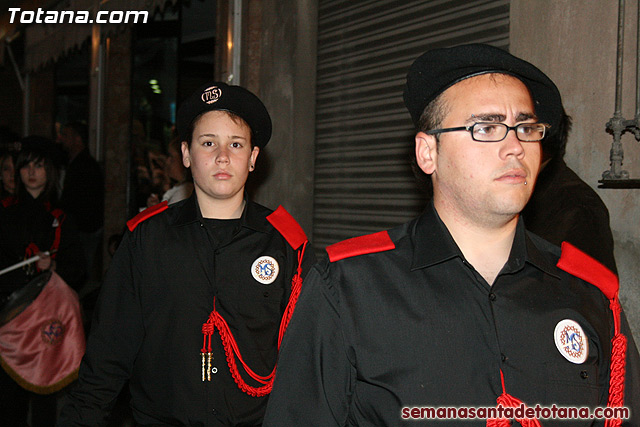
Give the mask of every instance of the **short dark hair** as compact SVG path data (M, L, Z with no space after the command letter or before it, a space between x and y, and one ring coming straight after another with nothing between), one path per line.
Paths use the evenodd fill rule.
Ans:
M228 115L233 122L237 124L241 123L247 126L250 131L250 142L252 150L254 146L254 133L252 129L247 122L243 118L236 114L230 111L226 110L210 110L201 113L196 116L189 124L185 138L189 148L191 147L192 140L194 131L197 124L204 114L206 114L212 111L219 111L224 113Z
M444 120L450 109L443 96L444 92L442 92L427 105L423 111L417 123L417 132L425 132L434 129L440 128ZM425 173L418 165L414 149L411 165L415 179L419 189L424 192L428 199L431 199L433 195L433 188L431 180L431 175ZM439 136L435 135L437 145L436 150L439 146Z
M542 143L542 147L545 157L555 159L561 159L564 157L566 150L566 146L573 122L571 117L563 110L561 119L556 129L550 129L550 133L545 138Z
M53 149L54 145L53 141L43 137L32 136L21 139L22 150L18 153L15 165L16 183L16 195L18 199L24 196L27 191L21 179L20 170L31 162L36 162L43 161L47 177L47 181L42 193L44 200L56 204L58 197L57 193L58 177L58 170L54 162L54 158Z

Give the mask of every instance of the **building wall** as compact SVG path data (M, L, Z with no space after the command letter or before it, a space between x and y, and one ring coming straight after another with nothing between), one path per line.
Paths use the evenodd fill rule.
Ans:
M5 57L6 65L0 68L0 82L2 82L2 90L0 90L0 127L6 127L16 134L22 137L23 125L23 102L23 93L20 87L18 79L13 68L8 63L8 59Z
M609 209L615 245L615 252L621 283L621 300L631 324L636 340L640 339L640 231L640 189L598 189L597 185L604 171L609 169L609 152L613 137L604 131L606 123L613 116L615 103L616 50L618 10L616 1L587 0L583 1L511 0L510 51L534 63L552 78L561 91L565 108L574 121L565 158L568 164L585 181L594 187ZM636 87L635 64L637 2L626 2L624 66L622 115L627 119L633 119L635 112L635 93ZM624 168L629 171L631 178L640 178L640 146L632 134L623 134L624 155Z
M315 87L316 55L317 2L312 0L265 0L256 2L248 8L253 19L244 21L248 27L245 32L250 38L243 43L243 60L245 64L242 75L248 78L246 85L262 99L270 113L273 123L273 133L270 142L258 158L256 170L251 178L251 189L256 201L274 209L281 204L298 220L308 235L311 235L313 200L313 163L315 136ZM259 45L259 53L255 51Z
M104 138L105 206L104 240L107 244L110 236L121 233L128 218L127 203L127 181L129 177L129 165L128 161L130 148L131 110L131 30L127 29L110 38L107 42L107 54L104 109ZM110 256L105 254L105 267L109 266Z
M29 91L29 108L30 114L27 135L36 135L54 139L56 138L54 128L55 84L54 86L55 68L54 64L50 64L30 74L27 86Z

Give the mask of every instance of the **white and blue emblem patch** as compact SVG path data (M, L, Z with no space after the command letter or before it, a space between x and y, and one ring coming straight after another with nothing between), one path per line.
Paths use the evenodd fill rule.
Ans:
M575 364L580 364L584 363L588 355L588 339L581 326L576 321L569 319L564 319L556 325L554 333L554 340L557 348L564 358Z
M276 279L278 275L279 271L279 266L276 260L269 256L261 256L254 261L251 268L251 272L254 279L260 283L265 285L273 283Z

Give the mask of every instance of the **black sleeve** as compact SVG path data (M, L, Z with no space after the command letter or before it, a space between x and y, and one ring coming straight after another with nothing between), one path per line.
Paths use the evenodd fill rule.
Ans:
M144 335L140 304L136 293L135 284L142 276L133 261L135 259L131 233L127 233L116 253L101 290L88 341L86 352L81 364L77 384L66 395L57 426L98 426L104 424L122 388L131 375L134 362Z
M313 246L310 242L307 242L305 249L304 256L302 262L302 275L303 279L305 278L312 268L317 262Z
M354 370L347 355L336 296L327 278L321 275L316 267L311 270L304 281L301 295L281 347L274 387L270 396L263 426L345 426L348 410L348 397L353 379Z

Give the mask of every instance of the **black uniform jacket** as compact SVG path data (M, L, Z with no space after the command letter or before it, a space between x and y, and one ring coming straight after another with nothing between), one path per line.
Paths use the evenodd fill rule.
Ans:
M282 345L278 371L263 426L381 426L414 425L403 417L402 407L496 407L496 399L503 393L500 372L504 374L506 392L529 405L606 406L613 323L607 300L599 289L557 268L558 248L527 232L519 221L510 257L491 287L466 260L431 204L422 216L388 232L396 248L320 264L309 273L295 313ZM583 364L572 364L556 349L553 330L562 319L572 319L580 324L588 338L588 357ZM639 364L637 351L625 320L623 331L630 340L627 359L627 402L640 418ZM486 426L486 419L471 421L454 421L453 425ZM591 425L592 420L575 420L562 426ZM540 420L543 426L557 425L557 420ZM421 420L423 424L434 425L434 420Z
M232 234L220 240L204 224L195 195L140 223L132 232L126 233L108 271L99 299L77 385L63 409L58 425L101 425L126 381L130 380L131 404L136 422L142 425L180 425L195 426L260 425L266 404L266 397L251 397L241 391L231 377L218 332L213 335L212 342L216 372L210 381L202 382L202 359L200 353L203 343L202 327L212 310L215 296L217 308L229 325L245 361L259 375L268 375L274 367L277 355L276 345L281 317L288 300L292 279L297 267L297 253L265 218L273 211L249 201ZM279 265L280 270L275 282L265 285L254 279L251 272L253 262L264 254L273 257ZM303 266L305 271L310 268L313 256L309 247ZM243 377L251 385L260 386L249 379L240 366Z
M56 272L71 286L77 289L82 282L84 275L84 255L77 239L77 232L71 220L60 210L43 201L41 197L36 199L27 193L19 200L13 198L4 200L0 207L0 270L25 260L27 246L34 243L41 252L57 249L53 257L56 263ZM0 276L0 301L19 288L25 285L38 274L35 263L12 271ZM54 244L57 233L59 237L59 244Z

